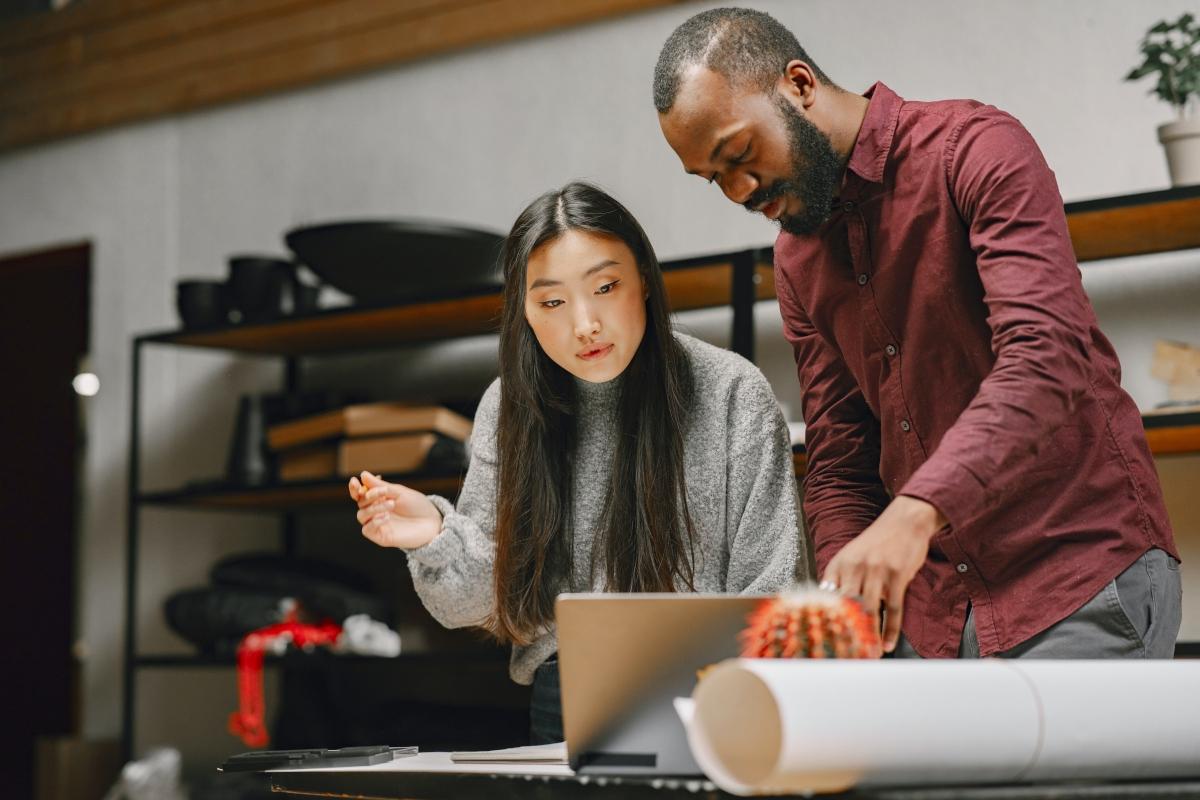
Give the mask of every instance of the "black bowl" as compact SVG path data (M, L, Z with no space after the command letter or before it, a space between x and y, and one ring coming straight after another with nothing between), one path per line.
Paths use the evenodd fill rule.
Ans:
M229 257L229 297L232 307L241 313L243 319L249 321L268 320L279 316L283 311L283 299L295 268L291 261L279 258L260 256L239 255Z
M286 233L285 242L302 262L326 283L349 295L362 305L378 305L465 296L496 291L503 285L498 263L503 237L497 233L451 225L414 221L365 221L336 223L298 228Z
M176 283L176 306L185 328L204 328L220 326L227 323L228 308L227 289L223 281L207 279L184 279Z

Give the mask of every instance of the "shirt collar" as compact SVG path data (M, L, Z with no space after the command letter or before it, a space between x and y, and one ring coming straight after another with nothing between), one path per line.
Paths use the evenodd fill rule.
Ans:
M891 148L903 99L881 82L877 82L863 95L870 101L849 160L847 168L865 181L882 184L884 171Z

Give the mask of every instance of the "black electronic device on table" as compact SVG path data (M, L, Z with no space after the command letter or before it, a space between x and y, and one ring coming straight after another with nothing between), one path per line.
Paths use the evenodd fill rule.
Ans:
M223 772L244 771L260 771L286 769L310 769L340 767L368 766L389 762L396 758L417 755L418 747L358 746L335 749L309 749L253 751L232 756L223 763L219 769Z

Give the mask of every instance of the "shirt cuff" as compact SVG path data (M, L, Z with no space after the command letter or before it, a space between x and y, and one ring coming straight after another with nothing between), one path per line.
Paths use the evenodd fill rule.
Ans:
M983 483L973 472L955 463L942 464L935 460L929 460L914 473L897 494L912 497L929 503L938 509L947 520L952 530L960 530L971 520L989 506L990 493Z
M443 522L441 532L430 541L420 547L404 550L408 557L424 566L436 568L443 567L451 563L460 556L462 549L461 542L446 523L452 514L457 513L453 504L444 498L434 495L426 495L442 516Z

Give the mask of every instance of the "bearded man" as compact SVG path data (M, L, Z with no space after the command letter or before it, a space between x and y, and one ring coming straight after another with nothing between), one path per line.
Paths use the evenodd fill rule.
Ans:
M715 185L733 202L779 223L774 275L787 338L793 347L807 428L808 467L803 503L823 583L885 610L884 648L903 656L1171 657L1182 616L1178 556L1137 406L1120 386L1120 364L1082 288L1056 180L1031 136L1015 117L972 100L905 101L881 82L860 96L839 88L808 56L793 34L769 15L748 9L718 9L697 14L673 32L661 51L652 86L661 129L686 170Z

